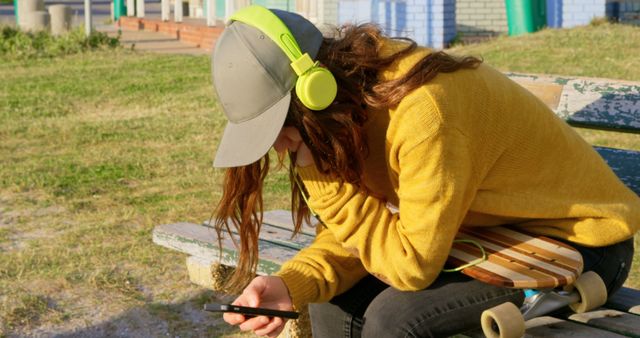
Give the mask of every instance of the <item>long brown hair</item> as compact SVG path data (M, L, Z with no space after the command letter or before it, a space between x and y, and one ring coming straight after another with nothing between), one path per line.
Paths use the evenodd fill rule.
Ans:
M317 59L334 74L338 85L337 97L329 107L322 111L312 111L304 106L295 96L295 90L285 125L296 127L310 150L317 167L327 176L352 184L366 193L363 183L364 160L368 154L367 142L363 127L367 119L367 108L389 108L395 106L409 93L432 79L439 73L449 73L460 69L477 67L482 61L474 57L455 58L441 51L428 54L400 78L388 81L380 81L379 72L417 49L417 44L409 39L397 38L407 42L405 48L389 56L380 56L381 48L387 39L376 25L365 24L357 26L345 26L336 30L336 37L325 38L318 54ZM268 153L261 160L247 166L227 169L223 185L223 196L215 212L215 227L220 238L224 229L229 233L232 229L240 236L240 247L237 268L227 284L230 290L239 291L247 284L256 272L258 261L258 236L262 220L262 185L268 171L269 161ZM304 220L308 220L310 211L303 199L300 185L296 184L295 165L290 165L289 174L292 190L292 211L295 227L294 234L300 230ZM291 154L290 163L295 163L295 154Z

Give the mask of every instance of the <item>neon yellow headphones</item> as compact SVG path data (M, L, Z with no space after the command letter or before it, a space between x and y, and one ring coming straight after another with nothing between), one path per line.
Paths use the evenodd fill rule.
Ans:
M308 108L312 110L322 110L329 106L335 98L337 93L337 85L335 79L329 70L319 65L319 62L312 60L308 53L303 54L293 35L284 23L271 11L261 6L256 5L252 5L239 10L232 15L231 20L239 21L259 29L278 45L291 61L291 66L298 77L295 87L296 93L301 102Z

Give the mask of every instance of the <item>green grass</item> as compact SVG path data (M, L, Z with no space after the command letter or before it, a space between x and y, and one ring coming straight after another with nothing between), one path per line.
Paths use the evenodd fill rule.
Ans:
M76 28L65 34L54 36L49 31L27 32L8 26L0 26L0 54L4 59L15 60L43 57L53 57L72 54L94 50L116 48L120 46L119 37L110 37L106 34L101 32L93 32L87 37L84 32L83 27Z
M224 122L216 107L210 77L210 62L207 56L154 55L114 49L56 57L19 58L3 60L0 67L0 244L0 334L29 335L35 332L66 332L80 328L83 335L116 335L143 327L157 328L148 335L194 336L200 334L238 336L239 332L220 324L220 317L199 312L202 302L221 296L189 284L183 255L153 244L150 233L155 225L179 221L200 222L208 218L220 195L220 172L211 169L211 162ZM637 47L628 40L638 37L637 28L605 25L566 31L547 31L516 39L499 39L485 45L458 47L457 52L481 53L489 63L506 70L619 78L616 74L630 75L638 68L636 55L623 52ZM269 176L265 198L266 209L289 208L289 194L285 171ZM637 138L595 133L594 142L640 149ZM563 53L547 46L555 44L559 36L571 35L586 42L572 41L575 51ZM611 52L612 62L603 62L599 49L610 50L617 41L626 41L620 52ZM553 61L539 62L528 55L553 54ZM640 286L640 278L636 264L629 285ZM544 62L558 63L567 67L543 70ZM604 41L592 40L589 35L611 34ZM579 55L583 58L575 62L572 55Z
M97 326L109 317L93 317L91 308L96 307L102 312L116 314L123 309L140 309L146 313L158 313L158 309L175 303L176 319L158 317L173 335L184 335L198 328L223 332L213 314L209 323L189 323L185 309L196 305L191 299L203 292L187 282L183 256L151 244L151 231L154 225L182 220L198 222L208 218L219 195L218 174L210 166L222 121L215 111L208 57L166 56L138 54L122 50L78 54L60 58L41 58L3 62L0 67L0 183L0 247L4 251L0 257L0 331L22 333L39 326L65 327L81 320ZM267 196L269 208L285 207L284 187L269 189ZM217 295L204 293L209 299Z
M480 55L489 63L505 71L596 77L640 81L640 59L636 56L640 54L640 27L628 25L602 23L568 29L546 29L536 33L512 38L503 36L489 42L475 45L457 46L450 49L451 53Z

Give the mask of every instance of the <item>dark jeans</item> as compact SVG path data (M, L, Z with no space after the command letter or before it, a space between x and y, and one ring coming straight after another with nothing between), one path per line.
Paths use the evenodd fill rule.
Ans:
M477 281L460 273L442 273L428 289L412 292L405 292L394 289L372 276L365 277L351 289L333 299L329 303L313 304L309 307L314 338L329 337L445 337L480 328L480 319L482 311L508 301L520 306L525 298L523 290L497 287ZM610 296L621 287L628 276L633 256L633 239L628 240L608 247L589 248L571 244L582 254L584 261L584 271L594 271L601 276L606 285Z

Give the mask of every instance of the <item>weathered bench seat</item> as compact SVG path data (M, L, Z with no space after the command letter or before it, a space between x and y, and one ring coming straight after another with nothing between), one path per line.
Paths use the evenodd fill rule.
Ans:
M207 222L201 224L187 223L176 223L156 226L153 232L153 239L154 243L185 253L197 258L208 267L211 262L229 266L235 266L237 259L237 252L230 238L223 238L222 255L219 248L216 231ZM269 275L277 271L282 263L291 258L301 249L311 244L315 236L311 228L307 226L300 234L292 238L293 230L290 212L283 210L265 211L259 238L260 259L258 265L258 274ZM204 284L211 285L207 278Z
M578 127L633 133L640 133L640 83L636 82L584 77L570 77L508 73L507 76L527 89L537 96L544 102L560 117L571 125Z
M605 306L597 310L582 314L546 316L527 321L526 337L607 337L640 336L640 290L624 288L610 298ZM215 231L208 224L177 223L157 226L153 233L154 243L188 254L187 264L191 281L208 288L215 288L221 285L212 277L219 273L216 269L216 263L234 266L237 253L228 239L224 241L221 258ZM274 210L265 213L259 240L260 256L257 273L267 275L275 272L282 263L292 257L303 247L308 245L313 240L313 234L306 231L292 238L293 228L290 212L285 210ZM294 328L299 331L300 327Z

